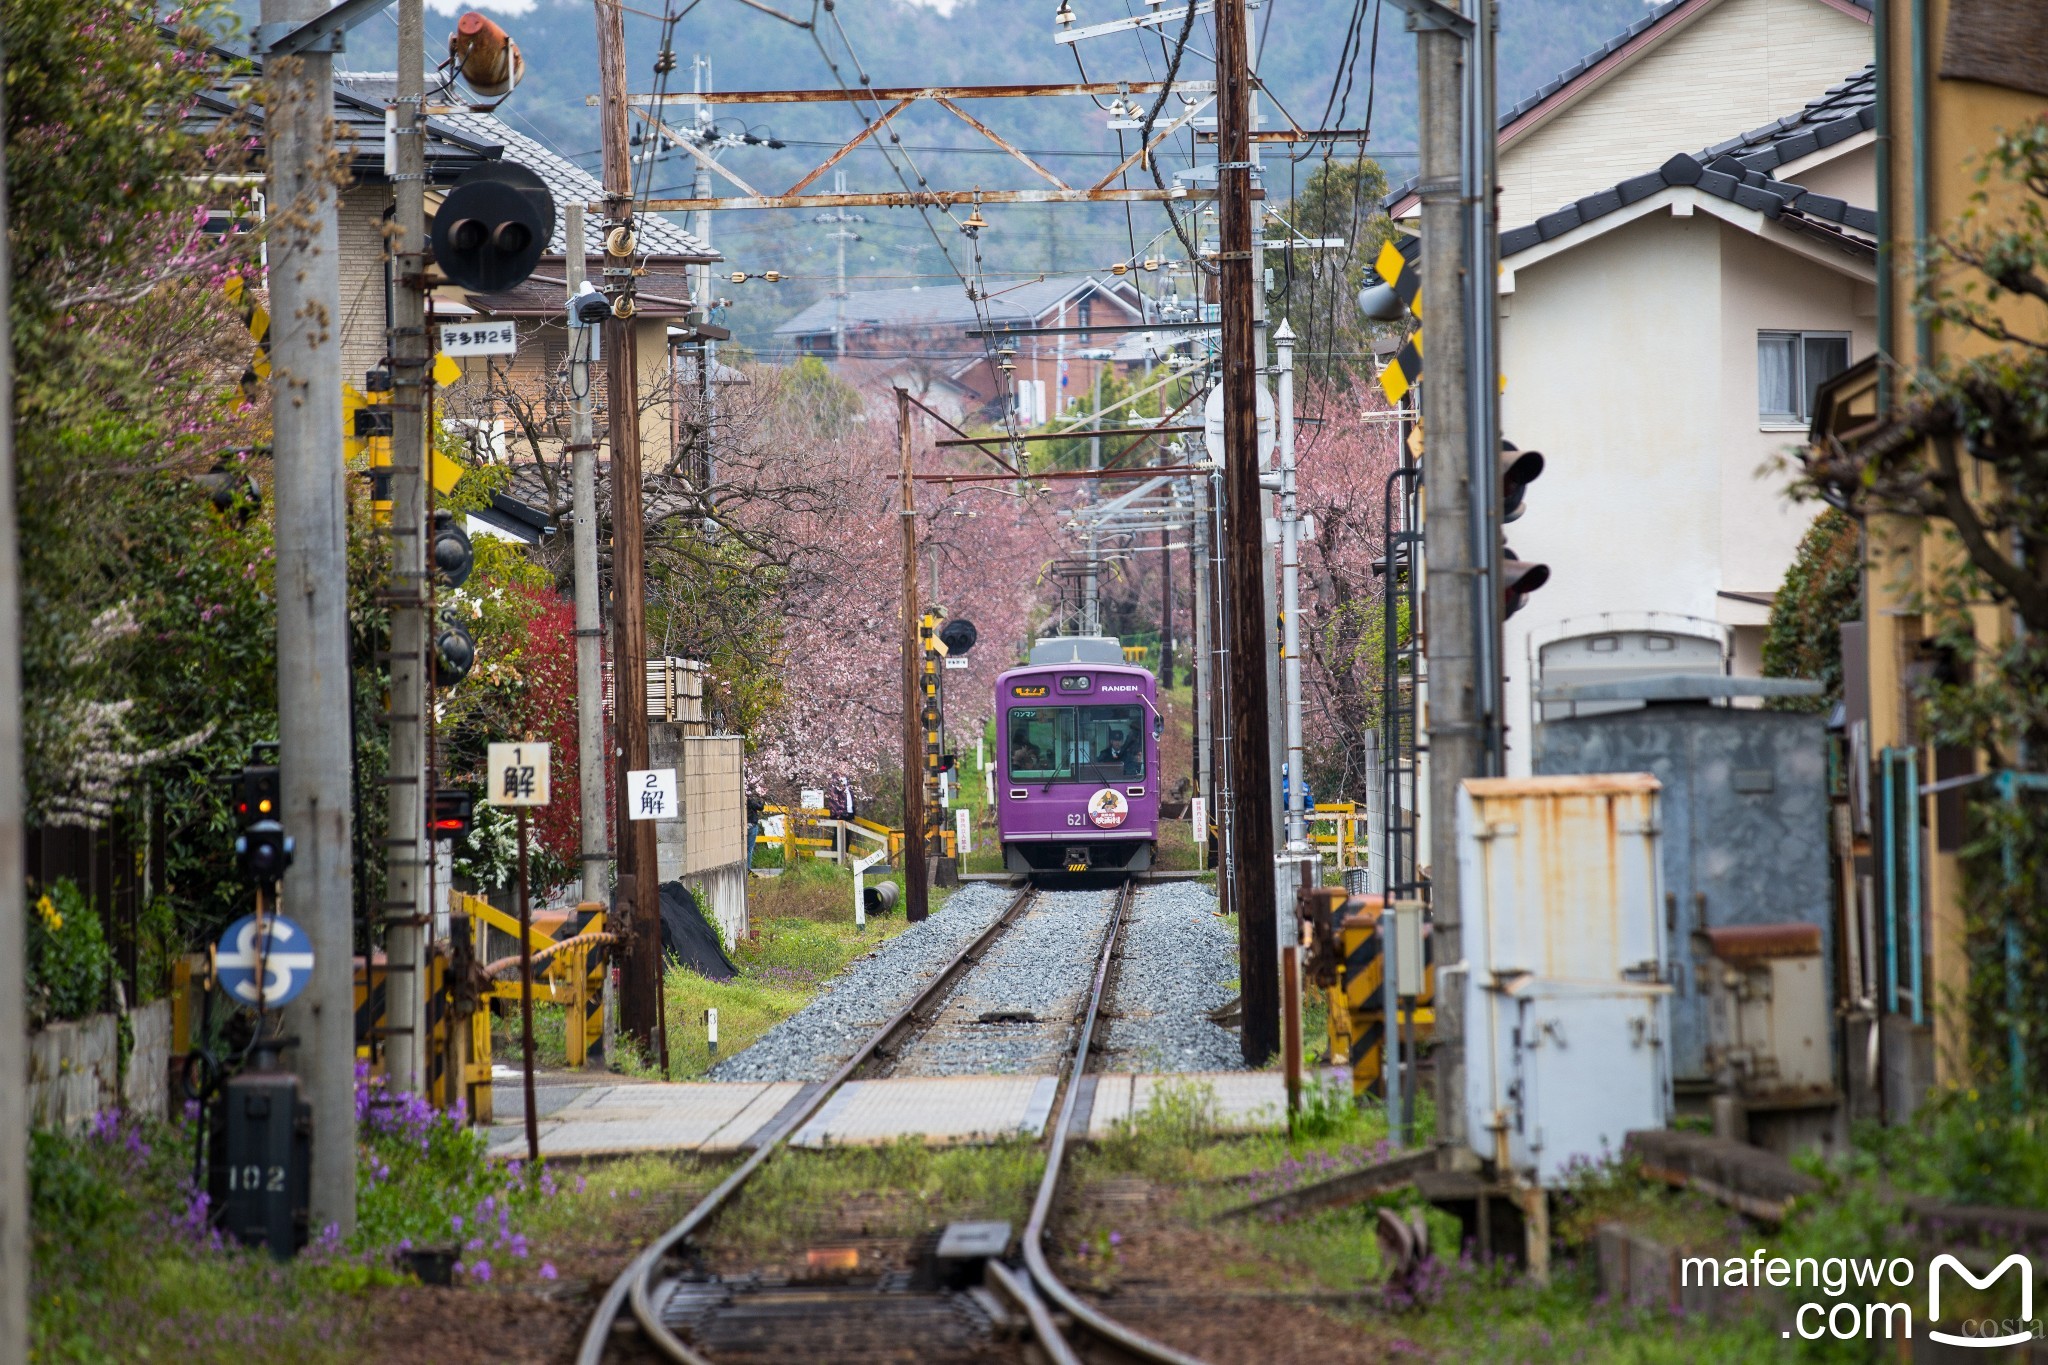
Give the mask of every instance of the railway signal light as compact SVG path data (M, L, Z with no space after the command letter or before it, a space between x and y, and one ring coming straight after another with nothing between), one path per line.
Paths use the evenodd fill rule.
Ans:
M555 227L554 197L539 176L526 167L511 163L493 163L473 169L456 182L435 214L431 235L434 259L449 280L467 290L488 293L512 288L525 280L534 269Z
M453 787L436 787L433 791L432 806L429 817L429 836L438 841L458 841L466 838L472 824L474 809L474 793L467 788Z
M1502 440L1500 453L1501 507L1500 521L1506 523L1517 519L1523 514L1526 487L1543 472L1545 461L1541 451L1521 451L1511 442Z
M450 614L444 613L443 620L435 635L432 650L432 675L434 685L439 688L450 688L461 682L475 666L476 644L472 636Z
M447 510L437 510L434 515L435 528L431 554L434 569L440 582L449 589L460 588L466 581L474 565L474 546L466 531Z
M1502 552L1502 575L1505 601L1502 620L1511 617L1522 608L1528 596L1547 583L1550 571L1546 565L1516 559L1511 548L1504 545Z
M1526 488L1544 471L1545 459L1540 452L1519 450L1513 443L1502 439L1499 455L1499 520L1502 525L1517 519L1524 513ZM1527 597L1547 583L1551 571L1544 564L1520 560L1503 540L1500 556L1503 598L1503 620L1514 615L1525 604Z
M972 622L964 618L952 618L945 622L937 632L939 640L944 644L949 655L965 655L972 649L978 638L978 633Z
M251 761L237 776L234 783L234 812L238 829L246 830L260 821L277 821L281 809L280 771L276 763L277 746L275 742L262 742L252 746Z

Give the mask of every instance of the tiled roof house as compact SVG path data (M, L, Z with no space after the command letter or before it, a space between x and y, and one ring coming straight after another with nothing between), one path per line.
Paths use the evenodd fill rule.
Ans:
M1660 7L1500 117L1503 434L1548 461L1509 537L1518 558L1547 564L1551 578L1504 627L1511 774L1530 771L1535 725L1570 708L1536 702L1546 662L1559 669L1588 648L1656 649L1673 634L1716 643L1731 672L1757 674L1770 604L1815 509L1791 503L1765 465L1803 429L1814 387L1875 347L1876 216L1871 13L1861 0L1678 0ZM1386 201L1397 220L1418 210L1411 186Z
M1145 321L1144 300L1124 281L1089 276L1062 276L996 287L978 306L959 285L850 292L844 299L822 298L774 330L778 350L827 360L848 381L873 391L900 383L950 415L995 416L1004 389L990 360L994 344L967 335L985 321L996 328L1127 326ZM1046 421L1086 394L1099 370L1107 374L1120 358L1103 353L1117 349L1127 333L1077 334L1017 338L1013 389L1018 411L1028 424Z

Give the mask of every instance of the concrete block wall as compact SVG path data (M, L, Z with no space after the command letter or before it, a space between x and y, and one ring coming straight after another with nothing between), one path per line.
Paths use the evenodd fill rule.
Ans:
M656 823L661 881L681 880L692 888L730 949L748 932L746 901L746 844L743 740L733 736L690 736L685 723L654 723L650 725L650 766L676 769L679 817Z
M135 1113L162 1116L168 1114L172 1024L171 1003L163 999L130 1012L134 1041L124 1086L119 1059L119 1016L109 1013L49 1024L29 1036L29 1110L32 1127L55 1129L80 1129L101 1111L124 1105Z

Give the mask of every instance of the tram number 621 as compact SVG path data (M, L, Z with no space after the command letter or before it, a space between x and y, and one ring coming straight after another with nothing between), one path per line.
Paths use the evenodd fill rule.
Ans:
M230 1191L250 1191L283 1192L286 1188L286 1167L276 1164L265 1166L250 1164L241 1166L229 1166L228 1171L228 1183Z
M1084 817L1081 813L1068 813L1066 817L1068 826L1073 827L1083 827L1086 823Z

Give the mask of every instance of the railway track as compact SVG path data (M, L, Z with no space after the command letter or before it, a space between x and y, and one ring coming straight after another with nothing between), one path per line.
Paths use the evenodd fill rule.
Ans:
M1058 1198L1081 1077L1087 1065L1134 883L1118 887L1063 1065L1057 1114L1050 1127L1044 1172L1019 1246L1018 1264L995 1258L985 1264L983 1284L959 1291L913 1285L902 1271L863 1283L694 1274L684 1262L704 1232L786 1142L848 1082L888 1071L940 1018L964 977L1029 910L1037 893L1028 888L853 1053L801 1108L684 1217L641 1251L612 1284L582 1336L577 1365L646 1357L648 1350L682 1365L714 1365L722 1357L918 1361L919 1365L1023 1358L1023 1338L1035 1346L1037 1358L1063 1365L1106 1359L1179 1365L1202 1363L1133 1331L1091 1306L1060 1281L1046 1255L1044 1241Z

